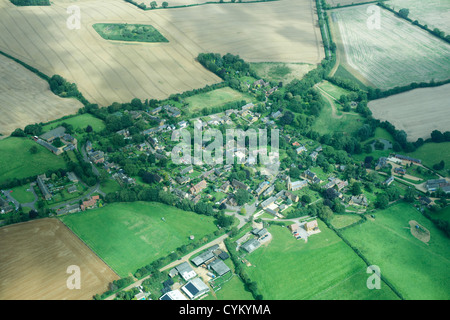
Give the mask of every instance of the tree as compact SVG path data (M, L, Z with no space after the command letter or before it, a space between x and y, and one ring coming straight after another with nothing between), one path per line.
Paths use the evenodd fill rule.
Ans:
M375 203L375 207L381 209L386 209L389 203L389 199L388 195L384 193L379 193L377 197Z
M88 134L89 133L93 131L93 129L91 125L88 125L85 130Z
M243 205L249 201L249 195L248 191L247 191L243 189L239 189L236 193L235 195L236 201L239 206Z
M157 6L157 2L156 1L152 1L151 3L150 1L150 5L152 9L156 8Z
M415 189L411 187L409 187L406 191L404 198L404 200L411 203L414 202L415 198L415 197L417 193Z
M409 9L405 8L401 8L403 9L400 9L398 13L400 17L407 19L406 18L408 17L409 13Z
M164 8L167 8L168 6L168 2L164 1L162 4L163 9Z

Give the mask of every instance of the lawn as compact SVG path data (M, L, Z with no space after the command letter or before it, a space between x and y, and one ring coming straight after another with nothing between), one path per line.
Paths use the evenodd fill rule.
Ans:
M30 139L26 138L9 137L0 141L0 184L6 182L15 178L19 179L38 175L44 173L48 170L53 170L61 168L66 168L66 164L63 158L55 155L49 151L44 147L39 145ZM31 154L29 150L32 146L36 146L38 150L37 154Z
M30 184L26 184L26 185L19 186L12 189L11 188L12 191L11 196L20 203L28 203L33 202L35 198L33 193L30 191L26 191L30 188Z
M104 129L105 127L103 120L97 118L90 114L86 113L87 114L78 115L48 124L43 127L43 132L47 132L59 126L63 123L71 124L75 130L79 129L84 130L89 124L93 129L93 131L98 132Z
M158 203L148 202L134 202L132 203L114 203L101 208L69 215L62 217L60 219L115 271L122 277L127 276L141 267L150 263L158 258L167 256L174 250L184 244L189 244L189 235L193 235L197 239L218 229L214 224L214 218L180 210L174 207Z
M418 148L417 150L411 153L407 154L409 156L420 159L422 160L422 164L430 168L435 164L439 163L443 159L445 163L445 166L443 170L437 171L441 174L448 176L450 176L448 170L450 167L450 142L444 142L442 143L427 143Z
M151 25L131 24L110 24L98 23L93 25L93 27L99 35L103 38L107 40L127 41L146 42L169 42L160 32Z
M342 231L344 237L357 248L373 264L379 266L382 275L402 294L405 299L441 299L448 300L450 296L450 279L447 274L450 267L450 258L449 239L426 218L419 213L412 205L401 202L375 214L375 220L369 219L364 223ZM429 230L431 235L430 241L426 244L417 239L410 233L408 221L414 220Z
M226 88L221 88L204 93L197 94L193 96L186 98L185 100L189 105L189 110L191 113L195 113L199 112L205 108L210 108L219 107L229 103L236 102L244 100L247 102L253 101L253 99L250 95L242 93L233 89L229 87L224 87Z
M104 193L112 193L120 190L121 188L119 184L116 180L110 179L109 179L104 182L101 183L100 188Z
M365 274L367 267L363 261L331 230L327 228L325 224L319 221L319 226L321 233L312 235L306 244L303 240L296 240L286 228L274 225L270 226L268 230L272 234L273 238L269 244L258 249L250 254L246 254L246 259L253 265L246 268L248 274L252 281L256 281L264 299L282 300L351 299L397 299L396 295L386 286L382 286L380 290L369 290L365 284L369 275Z

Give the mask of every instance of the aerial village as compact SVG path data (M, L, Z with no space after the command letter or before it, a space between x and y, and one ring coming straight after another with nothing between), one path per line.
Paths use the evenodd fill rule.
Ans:
M111 116L120 119L126 117L134 126L143 129L139 133L128 129L117 130L113 136L116 142L113 147L108 144L112 141L98 134L92 134L78 141L63 125L34 138L35 143L44 147L58 157L77 158L91 168L91 174L115 184L118 190L139 184L158 184L160 188L173 194L181 201L185 199L195 204L201 201L211 204L215 211L222 211L242 222L254 221L254 228L235 242L243 264L247 263L245 256L270 243L272 236L265 226L272 221L295 220L288 228L292 237L305 244L320 231L316 216L309 214L308 208L318 202L323 202L335 212L351 212L363 214L377 207L377 196L361 187L367 184L360 174L355 174L355 168L360 168L370 175L374 173L383 180L374 183L375 189L382 190L388 187L395 181L410 177L406 169L412 166L421 166L421 160L394 153L387 157L381 157L370 163L355 164L348 156L331 152L327 146L277 125L284 112L272 110L269 102L256 104L246 102L237 107L213 114L191 118L184 116L180 109L168 104L144 111L118 111ZM279 170L271 175L262 173L262 166L251 159L248 147L225 146L225 152L233 154L240 164L172 164L170 156L175 143L171 138L176 130L191 130L198 121L206 128L217 128L223 132L227 128L268 128L280 130ZM52 215L63 215L92 209L107 205L108 192L95 183L88 184L79 177L85 171L69 171L61 174L41 174L29 185L36 198L35 203L27 204L34 209L46 207ZM199 299L210 290L208 285L230 273L230 269L225 262L229 257L226 248L214 245L195 257L171 268L160 299L165 300ZM442 177L428 180L414 186L430 196L419 197L424 207L433 205L431 194L439 189L446 194L450 194L450 182ZM0 212L4 214L16 211L21 205L8 190L3 190L0 199ZM135 299L148 299L148 293L141 291ZM276 92L276 88L267 88L267 95ZM202 141L202 149L206 148L211 141Z

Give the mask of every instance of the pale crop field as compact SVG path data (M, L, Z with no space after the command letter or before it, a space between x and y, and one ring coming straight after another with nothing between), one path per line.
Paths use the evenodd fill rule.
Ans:
M0 54L0 133L7 136L17 128L23 128L29 124L49 121L57 119L65 115L75 113L83 106L77 99L63 99L53 94L50 90L48 82L40 78L32 72L7 57Z
M120 278L75 235L59 220L46 218L28 222L11 225L0 228L0 300L91 300L95 294L100 294L108 290L108 283ZM67 282L73 271L67 272L69 266L78 266L80 273L80 289L69 289Z
M220 78L203 68L195 59L200 52L234 53L249 61L266 61L319 63L324 55L312 1L306 0L286 0L274 2L254 3L214 4L187 8L144 11L122 0L103 1L99 0L54 0L51 7L15 7L7 0L0 0L0 49L20 59L48 75L59 74L71 82L75 82L81 92L90 102L105 106L118 102L130 102L133 98L148 99L164 99L170 95L220 82ZM170 42L166 43L136 43L104 40L91 26L96 23L128 23L152 25ZM71 4L80 8L81 28L73 30L67 27L67 20L72 16L66 11Z
M386 98L374 100L369 102L368 106L373 113L373 117L382 120L386 120L393 124L399 130L403 130L407 133L409 141L415 141L419 138L428 139L432 131L437 130L444 132L449 130L450 108L449 109L450 93L450 84L431 88L421 88L395 95Z
M438 28L448 34L450 34L450 0L430 0L426 1L420 0L391 0L386 2L386 4L391 6L396 12L403 8L409 9L409 13L408 17L414 20L418 20L422 24L426 24L431 29Z
M373 86L383 90L399 86L407 85L413 82L428 82L433 79L437 81L449 78L450 74L450 45L427 32L396 16L392 13L380 8L380 28L370 30L367 23L372 14L367 12L368 5L359 6L332 10L334 28L337 24L340 35L338 45L343 47L345 55L341 60L344 66L350 66L349 70L354 70Z

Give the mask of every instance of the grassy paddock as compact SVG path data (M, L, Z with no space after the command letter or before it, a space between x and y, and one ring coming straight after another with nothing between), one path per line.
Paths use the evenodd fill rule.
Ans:
M228 87L226 87L206 92L207 93L202 93L186 98L186 102L189 103L189 112L194 113L199 112L205 108L210 108L219 107L224 105L228 103L244 100L250 103L253 99L250 95L242 93Z
M355 247L373 264L379 266L382 275L407 299L450 299L450 294L448 272L450 265L449 239L428 220L409 204L401 202L382 211L377 212L375 220L369 219L364 223L342 231L343 236ZM429 230L431 234L431 240L426 244L415 238L409 230L409 220L414 220Z
M420 147L415 151L406 155L423 160L422 161L422 164L432 169L432 165L439 163L442 159L445 163L445 166L443 170L438 171L439 173L444 175L449 176L448 170L450 167L450 142L445 142L441 143L427 143Z
M47 132L59 126L63 123L69 124L73 126L75 130L79 129L84 130L89 124L93 129L93 131L99 132L105 128L105 124L104 124L103 120L97 118L90 114L86 113L87 114L78 115L64 119L53 122L48 124L43 127L43 132Z
M114 203L99 209L64 216L60 219L113 269L122 277L127 276L143 266L161 257L166 256L181 245L190 243L189 236L194 234L195 240L218 229L213 223L214 218L180 210L174 207L152 202L134 202L132 203Z
M287 229L274 225L268 228L274 238L269 244L258 249L250 254L246 255L246 259L253 265L245 269L251 279L256 282L265 299L285 300L314 299L396 299L394 293L386 286L379 290L369 290L366 286L367 276L365 263L329 228L319 220L319 226L321 233L311 236L306 244L303 240L296 240Z
M39 145L30 139L26 138L9 137L0 141L0 183L6 182L7 180L16 178L20 179L44 173L48 170L54 170L60 168L66 168L66 164L64 160L61 156L56 156L45 148ZM38 150L37 154L32 154L28 151L32 146L36 146Z

